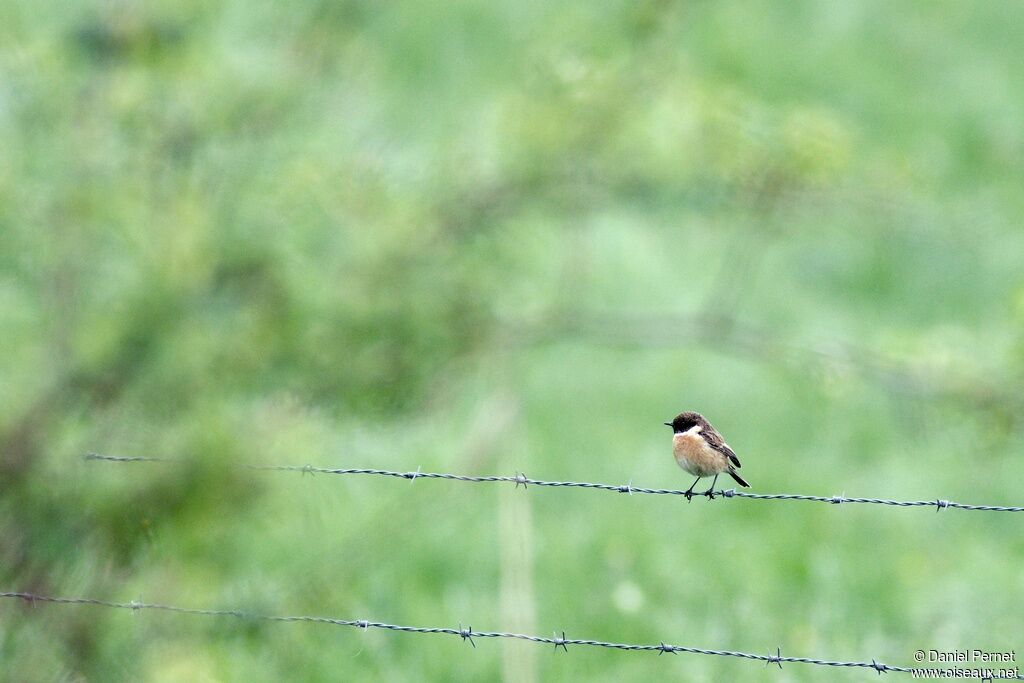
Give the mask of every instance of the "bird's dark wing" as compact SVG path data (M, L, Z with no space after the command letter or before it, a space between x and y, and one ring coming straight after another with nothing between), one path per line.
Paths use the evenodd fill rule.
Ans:
M728 445L723 443L720 449L727 457L737 468L741 467L740 461L735 453Z
M710 446L723 454L737 467L741 467L740 461L735 453L724 441L720 434L712 427L709 424L708 427L701 430L701 434Z

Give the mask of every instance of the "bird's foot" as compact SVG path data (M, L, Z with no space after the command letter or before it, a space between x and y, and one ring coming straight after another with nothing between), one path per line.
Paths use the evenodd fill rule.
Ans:
M706 496L709 500L713 500L715 498L715 494L712 488L709 488L709 489L701 494L699 495L702 495Z
M687 500L689 502L695 494L694 493L692 489L684 492L683 494Z

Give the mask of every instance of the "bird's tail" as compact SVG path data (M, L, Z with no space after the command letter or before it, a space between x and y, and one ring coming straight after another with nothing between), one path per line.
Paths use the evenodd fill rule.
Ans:
M731 469L727 471L731 477L740 485L744 487L748 487L749 489L749 485L735 470Z

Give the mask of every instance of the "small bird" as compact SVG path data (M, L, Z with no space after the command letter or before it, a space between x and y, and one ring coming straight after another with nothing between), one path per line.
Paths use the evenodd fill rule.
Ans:
M750 486L736 471L741 465L737 456L714 427L701 414L694 412L684 412L664 424L673 428L673 451L677 464L686 471L698 477L685 493L688 501L693 494L693 489L701 478L714 475L714 479L709 489L701 494L713 498L713 490L719 474L726 472L739 484L744 487Z

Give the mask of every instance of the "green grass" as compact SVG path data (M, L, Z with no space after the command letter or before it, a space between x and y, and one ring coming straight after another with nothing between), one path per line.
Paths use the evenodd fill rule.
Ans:
M691 480L672 463L665 420L685 408L705 412L738 451L753 490L1020 505L1024 355L1024 194L1019 7L1013 3L686 3L500 3L465 0L440 8L424 3L153 3L142 6L13 2L0 8L0 458L0 588L47 594L496 630L629 642L674 644L910 665L915 649L1019 649L1021 520L1011 514L615 495L598 492L238 471L236 462L432 470L685 488ZM870 673L684 655L663 656L481 640L474 649L454 638L59 606L26 607L0 603L0 678L7 680L649 680L859 680ZM187 458L189 466L87 464L76 456L89 451Z

